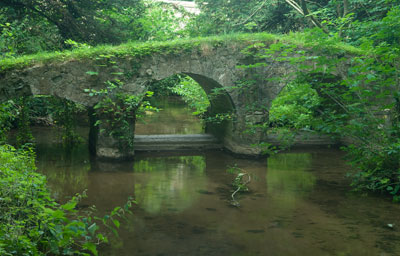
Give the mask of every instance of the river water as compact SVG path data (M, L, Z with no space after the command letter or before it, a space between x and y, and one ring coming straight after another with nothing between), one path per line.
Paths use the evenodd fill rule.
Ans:
M154 112L146 111L146 114L138 118L135 129L135 134L141 135L160 134L197 134L204 133L204 126L203 121L190 113L194 112L178 97L168 96L170 97L157 97L152 100L151 105L159 110L159 112Z
M67 152L57 142L57 131L49 128L41 128L35 131L37 143L37 164L39 171L47 176L50 188L54 197L62 202L74 194L87 190L88 197L81 204L81 208L96 205L99 217L109 213L114 207L124 205L130 195L138 202L132 208L133 214L122 220L118 238L110 236L111 244L101 246L100 255L113 256L147 255L152 256L200 255L204 256L231 255L335 255L339 256L352 255L400 255L400 205L392 203L387 199L375 196L364 196L351 192L346 174L350 170L343 159L343 153L335 149L308 149L282 153L263 159L241 159L221 151L194 152L138 153L133 161L121 162L102 162L90 157L85 143ZM236 194L240 206L236 207L231 204L232 182L236 176L226 170L233 165L250 175L249 192ZM391 229L387 224L395 224Z

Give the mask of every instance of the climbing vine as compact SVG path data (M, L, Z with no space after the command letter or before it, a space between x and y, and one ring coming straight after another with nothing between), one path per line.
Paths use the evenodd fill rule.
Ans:
M134 124L136 117L136 112L141 102L144 95L139 96L137 95L130 95L119 90L123 87L123 81L116 79L113 81L107 81L107 88L98 91L93 89L86 89L85 91L91 96L98 96L100 100L94 107L98 119L94 125L100 128L99 132L107 136L115 138L119 143L120 150L129 150L133 149L134 129L132 124ZM149 91L147 95L152 95Z
M51 109L52 113L54 113L55 124L62 128L62 133L63 131L62 138L63 142L66 147L71 147L83 141L83 140L79 135L76 130L77 124L77 116L85 111L84 106L75 103L64 99L52 99Z
M8 101L1 104L0 105L0 144L6 143L8 131L10 130L12 126L12 122L14 121L17 116L17 110L15 102L12 100L8 100Z
M21 97L18 101L18 107L17 126L18 130L17 135L17 146L20 147L24 145L30 145L34 142L34 138L31 131L30 126L30 110L28 106L28 101L30 100L26 97Z

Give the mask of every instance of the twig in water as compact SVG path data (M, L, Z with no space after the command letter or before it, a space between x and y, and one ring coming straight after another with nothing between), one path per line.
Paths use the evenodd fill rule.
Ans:
M234 206L239 207L240 205L240 203L236 200L235 199L234 195L242 189L244 189L248 190L247 185L248 184L251 182L251 176L247 173L239 173L235 179L234 184L237 188L231 195L232 199L231 204ZM244 176L247 176L248 178L248 180L246 182L242 183L241 182Z

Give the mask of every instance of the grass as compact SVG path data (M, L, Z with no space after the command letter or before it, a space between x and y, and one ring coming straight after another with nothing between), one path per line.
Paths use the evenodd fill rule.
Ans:
M254 34L232 34L228 35L183 39L165 42L131 42L115 46L111 45L101 45L93 47L82 48L68 51L56 52L43 52L32 55L26 55L14 58L6 58L0 60L0 70L4 71L12 69L18 69L42 64L94 58L100 56L105 56L109 55L119 57L131 56L134 57L141 57L150 55L156 53L178 53L188 50L192 50L204 44L219 45L223 44L227 45L237 43L250 43L259 42L270 43L278 41L293 44L300 46L309 47L313 46L305 33L293 33L286 35L277 35L265 33L256 33ZM341 50L350 54L359 54L362 52L355 47L342 43L334 42L325 48L333 50Z

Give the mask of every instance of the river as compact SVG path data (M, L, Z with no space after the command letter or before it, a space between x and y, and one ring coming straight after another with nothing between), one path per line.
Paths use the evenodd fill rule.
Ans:
M81 208L96 205L98 215L102 216L118 206L122 206L131 195L138 203L131 208L133 214L121 221L119 238L111 236L109 244L100 246L100 255L113 256L147 255L152 256L202 255L206 256L229 255L237 256L268 255L335 255L339 256L354 255L400 255L400 215L400 205L392 203L387 197L367 196L352 192L349 186L350 180L345 175L350 170L343 159L343 153L337 149L312 148L282 153L263 159L242 159L222 151L138 153L133 161L119 162L102 162L90 157L85 142L67 153L57 141L57 130L50 128L39 128L34 130L37 143L37 169L46 175L53 196L61 202L75 194L87 190L88 197L81 202ZM237 175L227 172L228 168L233 166L250 175L249 191L237 194L238 207L233 206L231 200L232 182ZM201 132L201 123L195 127L196 133ZM188 133L189 129L183 128L181 133ZM163 123L168 122L169 118L164 118ZM393 229L387 224L395 224ZM81 133L88 132L82 128Z

